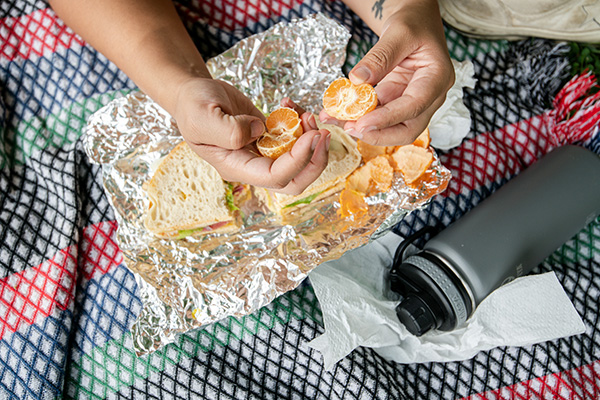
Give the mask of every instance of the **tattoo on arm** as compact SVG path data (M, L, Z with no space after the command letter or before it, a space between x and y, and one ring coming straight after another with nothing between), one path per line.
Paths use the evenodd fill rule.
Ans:
M386 1L384 0L376 0L372 8L375 18L380 19L382 19L383 9L383 3Z

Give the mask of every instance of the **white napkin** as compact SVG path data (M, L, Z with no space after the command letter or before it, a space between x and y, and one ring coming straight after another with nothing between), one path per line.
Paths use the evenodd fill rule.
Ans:
M455 83L448 92L444 103L434 114L431 119L429 127L432 147L444 150L450 149L460 144L470 131L471 123L470 112L462 101L463 97L463 88L474 88L476 81L474 77L474 67L471 61L467 60L462 62L452 60L455 71Z
M402 239L393 233L388 233L383 237L357 249L348 252L339 259L322 264L313 270L309 276L322 310L324 319L325 333L307 344L322 353L327 371L359 345L373 348L385 358L400 363L459 361L471 358L478 352L500 346L524 346L585 332L585 326L553 272L519 278L501 287L488 296L464 325L451 332L431 331L420 337L413 336L399 322L395 313L398 298L387 289L386 278L395 250Z

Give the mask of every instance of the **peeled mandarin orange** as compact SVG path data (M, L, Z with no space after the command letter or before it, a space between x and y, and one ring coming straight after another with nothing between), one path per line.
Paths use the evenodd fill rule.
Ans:
M430 134L428 128L426 128L415 140L412 144L419 147L428 148L430 143Z
M276 159L286 152L290 151L297 139L304 133L301 125L301 121L297 112L291 108L285 107L281 107L270 113L266 120L266 125L267 131L257 140L257 147L261 155L272 159Z
M297 139L292 135L273 135L266 133L258 140L257 145L258 149L261 155L268 157L272 159L277 159L283 154L291 150L293 146Z
M358 85L353 84L349 79L342 77L332 82L323 94L323 105L324 109L328 115L339 120L354 121L371 111L377 106L377 96L375 90L370 84L366 83Z
M301 136L303 132L299 115L294 109L287 107L280 107L269 114L266 120L266 127L268 132L273 135L277 135L290 134L296 137Z
M403 176L404 180L407 185L411 185L421 177L427 171L433 160L433 156L432 152L425 148L417 146L410 144L412 145L401 146L391 155L392 161L395 170L400 171Z

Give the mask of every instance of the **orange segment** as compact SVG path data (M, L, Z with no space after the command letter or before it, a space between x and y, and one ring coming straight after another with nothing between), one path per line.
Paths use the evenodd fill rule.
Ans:
M415 140L412 144L419 147L428 148L430 143L430 134L428 128L426 128Z
M395 170L399 171L402 173L404 180L407 185L411 185L416 181L424 174L431 164L433 160L433 153L426 149L425 148L413 145L408 145L404 146L401 146L396 152L391 155Z
M290 151L297 139L304 133L301 125L301 121L297 112L291 108L286 107L282 107L275 110L267 117L266 122L267 132L257 140L257 147L262 156L276 159L286 152Z
M328 115L339 120L355 121L367 113L373 110L377 105L377 96L373 87L366 83L355 85L347 78L341 77L332 82L325 91L323 97L323 106Z

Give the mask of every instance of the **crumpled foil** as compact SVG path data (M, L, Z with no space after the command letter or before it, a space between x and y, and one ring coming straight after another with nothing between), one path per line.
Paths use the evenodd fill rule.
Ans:
M227 51L207 62L207 67L214 78L223 80L233 85L252 100L257 108L265 114L270 113L283 97L287 96L310 112L318 111L322 94L333 79L342 75L341 69L345 60L347 44L351 35L343 26L321 14L315 14L304 19L293 21L289 24L281 23L277 24L267 31L241 41Z
M149 203L141 184L150 179L156 165L182 138L172 117L143 93L136 91L111 102L89 118L83 144L91 161L101 165L105 191L114 210L118 224L117 239L127 267L134 273L144 308L131 329L137 355L145 354L176 340L177 334L214 322L228 316L244 316L266 305L278 296L297 287L313 268L326 261L338 258L348 250L361 246L387 232L408 212L424 205L434 195L444 190L451 177L436 157L429 171L428 183L418 188L409 188L396 176L392 190L368 198L369 212L360 218L341 219L337 194L290 213L284 223L273 215L253 196L242 204L243 224L239 232L173 240L158 239L144 230L143 219ZM248 95L263 112L269 112L276 107L282 97L287 96L309 110L318 111L322 94L329 82L342 75L341 68L345 59L345 49L350 36L346 29L323 15L318 14L286 24L281 23L267 31L243 40L227 52L208 61L213 77L227 80Z

